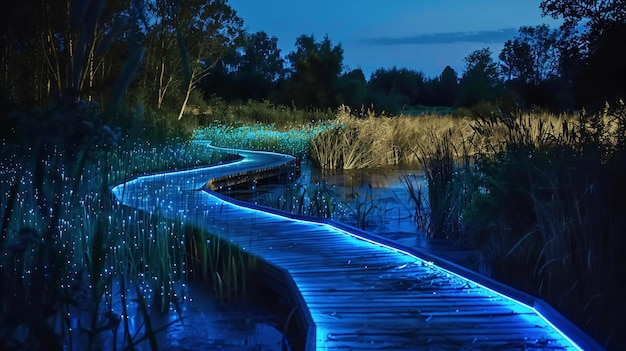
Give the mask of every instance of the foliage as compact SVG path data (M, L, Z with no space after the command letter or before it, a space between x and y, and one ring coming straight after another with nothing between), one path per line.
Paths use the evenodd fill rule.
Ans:
M505 42L504 47L499 55L501 74L506 80L507 93L515 104L508 107L520 107L547 108L558 111L573 107L572 100L565 95L571 85L565 78L564 69L561 65L561 43L564 39L561 31L550 29L546 24L534 27L520 27L518 35L512 40Z
M111 85L113 77L118 77L121 71L127 71L123 78L132 77L132 73L141 61L142 51L139 47L132 22L141 20L141 12L129 0L112 3L93 0L77 0L57 5L33 1L24 1L9 7L2 37L0 43L2 78L0 82L0 91L5 92L22 106L32 106L41 107L55 100L101 99L106 84ZM128 60L115 62L115 58L120 52L120 47L115 43L124 32L128 37L125 49ZM120 97L127 85L117 82L117 96ZM33 21L28 25L22 20L27 16Z
M424 73L403 68L394 67L390 69L381 68L377 70L372 74L368 83L369 90L377 93L371 97L371 102L380 110L393 115L398 114L405 105L410 105L414 106L424 103L425 79Z
M428 195L427 200L430 217L426 230L428 238L459 240L461 235L461 212L465 206L467 199L461 196L464 192L459 189L458 181L460 171L456 164L459 153L451 139L453 135L452 128L440 135L436 135L431 131L428 136L429 142L418 145L420 151L414 151L425 172L428 185ZM416 208L419 209L422 205L413 193ZM466 152L462 157L469 158Z
M173 10L175 33L171 33L176 37L181 59L179 67L182 77L181 87L185 93L177 120L181 120L189 99L190 95L202 80L225 54L229 52L242 34L242 20L237 16L235 11L227 4L226 0L178 0L173 7L168 7Z
M363 197L353 191L352 192L356 195L352 206L353 208L354 219L358 228L365 230L368 226L368 222L374 214L378 214L382 219L386 213L383 202L373 195L372 187L369 184Z
M242 250L237 245L226 240L210 234L199 228L187 226L185 230L186 249L189 269L189 275L195 279L203 282L212 288L215 295L220 303L226 303L246 297L249 293L251 284L257 267L258 259Z
M497 65L493 60L491 51L487 48L483 48L472 52L464 58L465 64L465 69L459 83L459 91L457 97L456 105L469 107L485 101L493 101L500 95L500 80Z
M371 185L367 188L365 194L360 195L352 188L352 196L349 200L340 198L326 181L307 184L294 183L284 186L277 196L272 194L264 194L261 204L289 213L320 218L325 218L339 220L348 224L356 226L364 230L371 224L372 217L377 215L382 219L387 212L384 206L384 202L373 195Z
M564 38L561 42L561 65L564 69L563 75L574 82L576 99L584 106L602 107L605 101L614 102L624 98L626 91L624 76L626 66L621 58L624 54L626 41L626 5L620 1L608 1L594 0L581 2L569 0L543 0L540 5L543 14L556 18L563 18L561 29Z
M231 52L222 59L218 63L209 75L203 80L202 85L204 96L208 98L213 95L218 95L228 101L246 101L250 99L259 101L269 99L271 94L279 89L279 82L284 79L285 72L284 65L284 60L278 47L278 39L274 37L269 37L267 33L262 31L250 34L246 33L242 46Z
M313 107L325 109L337 106L336 98L337 94L339 77L341 73L343 60L343 50L340 44L333 45L327 35L321 42L316 42L314 36L302 35L296 39L296 50L286 55L291 67L290 75L283 88L283 95L284 103L292 103L296 106L308 108Z
M280 129L284 130L294 127L298 127L312 123L325 122L331 120L336 116L334 110L325 110L310 108L298 108L294 106L289 107L281 105L276 105L266 100L259 102L252 100L247 101L245 104L237 103L228 104L218 97L214 97L209 101L209 105L206 111L198 113L201 123L205 125L217 120L224 124L232 126L258 124L273 125Z
M468 141L477 146L481 145L482 152L473 155L473 162L465 161L464 171L441 172L452 175L447 184L461 184L453 187L440 187L443 196L462 209L454 214L454 221L459 221L463 241L470 249L479 251L483 256L476 265L484 267L482 271L505 283L543 298L608 347L623 344L623 337L616 328L626 307L617 293L623 289L623 281L611 278L623 275L624 264L621 252L626 249L622 234L626 224L620 214L626 205L620 195L626 169L624 165L624 133L626 122L625 108L621 105L595 113L583 113L576 119L533 118L517 113L495 115L475 121L472 125L476 133ZM431 223L440 217L431 207ZM447 146L436 147L445 154ZM448 205L444 209L455 208Z
M330 186L325 182L312 184L291 184L284 187L282 192L276 200L268 199L265 202L272 207L290 213L320 218L334 218L334 209L336 205L336 197Z
M508 41L499 55L506 91L499 81L489 49L478 50L467 56L464 72L458 74L448 66L437 77L427 78L420 71L404 68L379 69L367 78L360 69L348 70L343 66L343 48L326 36L320 42L307 35L297 37L294 51L282 56L277 39L264 32L248 33L243 30L243 22L225 0L164 0L144 2L128 0L121 1L77 0L54 6L38 1L28 0L4 5L0 46L0 89L3 109L20 112L44 109L60 101L98 101L98 109L106 112L102 124L135 125L135 131L157 133L159 138L188 135L195 124L194 111L206 109L206 101L217 95L229 102L264 101L290 109L297 107L327 111L345 105L356 111L368 107L376 112L394 115L423 106L456 106L466 108L485 103L504 108L543 108L558 112L590 106L596 108L602 107L605 101L617 101L625 95L623 52L625 46L624 7L620 2L547 0L540 3L543 14L564 19L561 28L555 31L545 25L520 28L517 36ZM19 114L3 114L3 124L15 128L21 123ZM176 126L184 114L189 120L182 126ZM21 20L27 15L34 20L28 26Z
M339 83L337 101L338 104L347 106L353 109L358 109L366 102L367 90L367 85L364 73L361 69L355 69L344 73L340 76Z
M502 66L503 75L507 76L508 80L517 79L526 84L537 84L550 78L557 75L559 56L557 45L558 37L558 31L552 30L545 24L534 27L523 26L519 28L519 35L512 40L505 42L504 47L499 57L502 62Z
M413 217L417 225L417 229L422 232L428 232L430 219L426 204L427 199L424 193L424 191L420 183L421 177L415 174L405 174L400 177L403 186L409 196L409 199L413 206L415 212Z
M438 77L432 81L433 89L429 105L444 106L453 106L458 90L458 76L456 71L449 66L446 66L439 77Z
M626 53L626 23L620 22L609 26L605 26L600 36L593 41L593 54L585 61L575 88L578 99L584 105L596 108L600 107L606 102L615 103L626 96L626 63L621 59Z

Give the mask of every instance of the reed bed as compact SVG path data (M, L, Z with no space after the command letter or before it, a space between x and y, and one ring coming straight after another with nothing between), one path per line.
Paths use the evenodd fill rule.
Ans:
M187 250L187 263L189 275L195 279L203 282L212 289L219 302L223 304L246 297L251 290L249 286L255 283L254 278L258 264L258 259L243 251L235 244L210 234L204 230L191 226L186 226L184 230Z
M333 218L336 210L341 205L336 202L337 197L328 183L324 182L313 184L290 184L283 187L283 191L274 199L270 196L266 196L264 203L268 206L293 214L303 215L320 218Z
M625 339L618 326L626 309L621 294L625 287L623 279L614 278L624 276L626 264L622 252L626 249L624 213L626 205L622 198L626 168L625 162L626 110L622 104L592 113L583 112L578 116L555 116L503 113L476 119L472 122L473 135L465 141L472 146L457 149L449 134L432 135L432 149L424 151L423 161L428 181L429 223L434 235L449 235L477 254L474 268L505 283L543 298L608 348L624 345ZM461 156L450 162L453 153Z
M455 158L462 158L462 153L466 152L471 155L478 153L491 152L490 147L506 143L508 130L505 124L496 124L485 126L496 115L484 117L427 115L411 116L404 115L394 116L378 116L370 111L353 112L347 107L343 106L338 109L336 118L330 127L317 133L311 143L311 156L316 165L325 169L359 169L395 165L418 166L422 164L421 158L433 152L433 136L447 135ZM558 135L564 121L573 120L573 116L558 116L541 113L530 113L524 116L527 120L524 125L529 136L538 140L549 135ZM477 133L478 129L484 132Z
M451 117L433 116L376 116L371 112L367 113L353 114L351 110L344 106L339 109L333 128L328 129L318 133L311 143L311 156L316 165L325 169L356 169L389 166L394 165L418 165L419 161L412 150L418 149L418 145L425 145L428 133L440 134L445 130L452 130L461 138L471 135L471 129L467 119Z

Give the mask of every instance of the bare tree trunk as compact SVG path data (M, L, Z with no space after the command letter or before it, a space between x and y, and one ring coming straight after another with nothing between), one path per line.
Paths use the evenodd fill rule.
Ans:
M161 108L167 91L172 81L173 77L170 75L167 81L168 82L164 82L165 70L165 63L163 59L161 61L161 65L159 77L158 100L157 104L157 108L160 109Z
M190 78L189 83L186 90L185 97L184 99L179 113L178 120L181 120L186 107L189 99L190 94L192 91L194 87L194 81L195 71L193 71Z
M159 65L158 94L157 99L157 108L161 110L165 97L174 78L174 73L169 73L166 78L167 63L172 64L172 61L167 53L171 50L171 42L167 42L162 38L160 43L161 49Z

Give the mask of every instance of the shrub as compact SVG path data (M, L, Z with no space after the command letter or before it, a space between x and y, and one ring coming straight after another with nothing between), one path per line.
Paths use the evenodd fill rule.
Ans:
M566 119L557 124L544 120L534 120L520 114L507 114L476 122L474 126L480 140L488 141L486 151L475 158L475 179L479 183L462 215L463 224L474 247L481 250L493 276L502 282L542 297L596 338L614 346L624 344L624 336L616 329L626 308L619 292L625 288L623 279L614 278L624 276L626 264L623 253L626 248L626 242L624 238L626 202L620 194L625 192L623 180L626 175L626 150L623 146L626 115L622 104L616 108L592 113L582 113L577 120Z

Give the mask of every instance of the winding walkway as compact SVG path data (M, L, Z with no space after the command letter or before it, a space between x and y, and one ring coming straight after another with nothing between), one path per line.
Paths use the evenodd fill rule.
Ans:
M112 192L120 202L126 205L199 224L287 272L293 280L314 324L307 340L306 350L466 350L470 349L558 350L599 349L596 343L543 302L490 280L450 263L354 228L330 221L310 220L230 199L207 188L208 180L255 173L258 169L271 170L293 161L293 157L273 153L236 150L242 158L236 162L197 169L139 177L114 187Z

